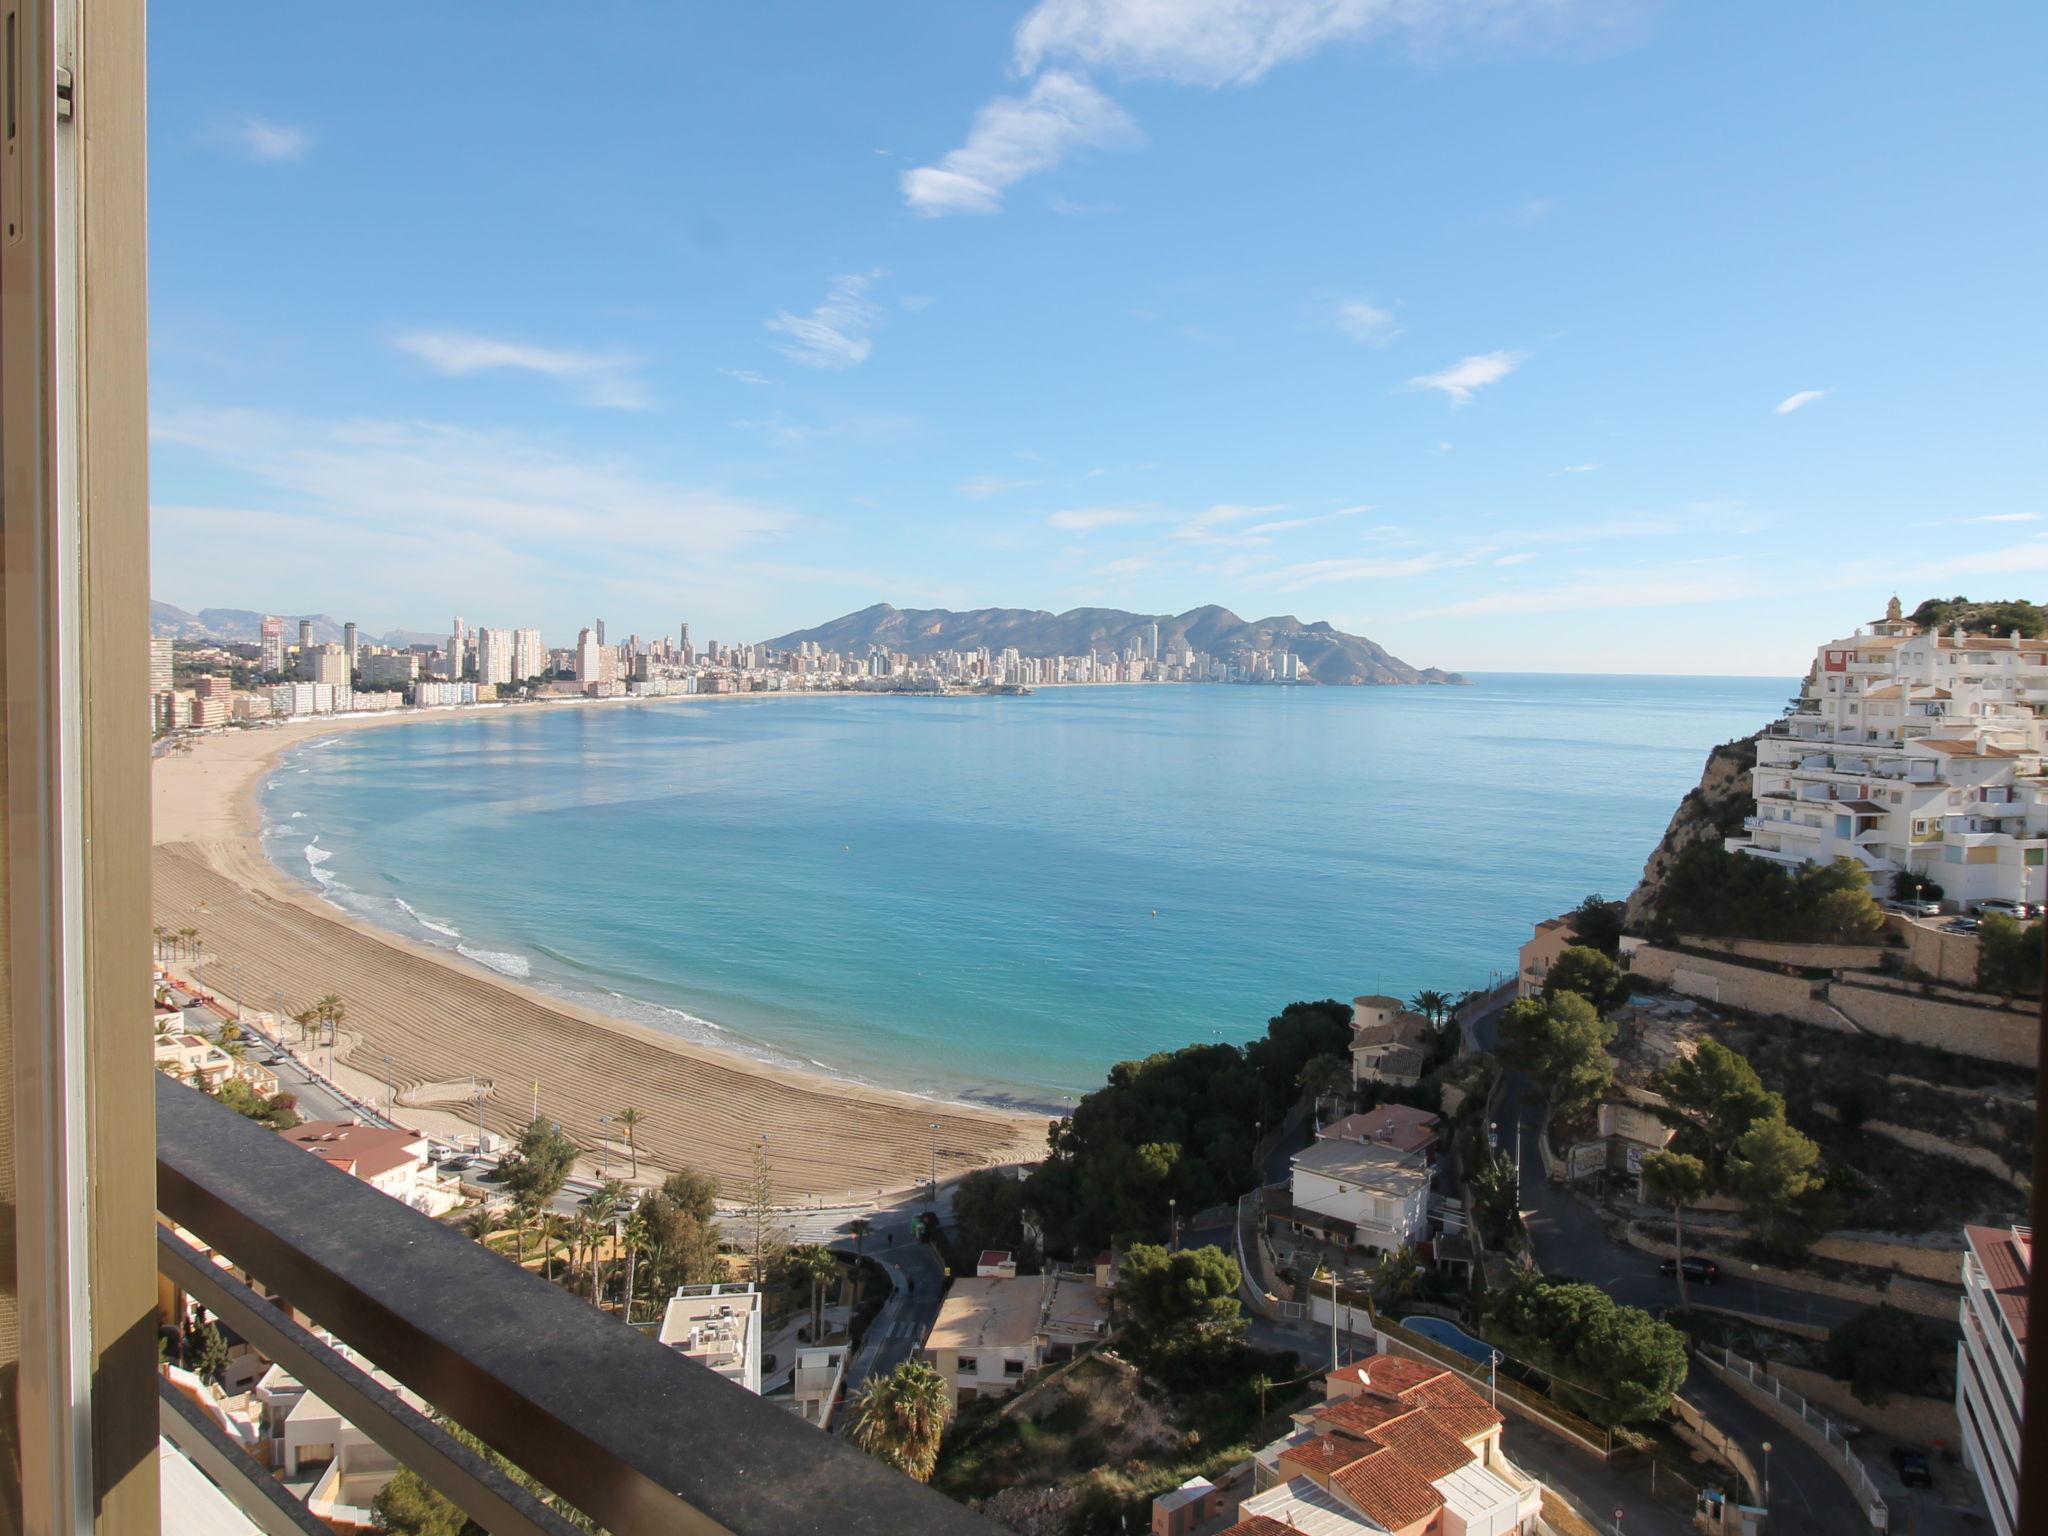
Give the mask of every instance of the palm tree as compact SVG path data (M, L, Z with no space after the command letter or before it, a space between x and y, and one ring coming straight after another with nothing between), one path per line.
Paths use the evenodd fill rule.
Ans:
M627 1269L622 1296L623 1319L630 1325L637 1278L637 1260L640 1253L648 1247L649 1229L643 1216L637 1208L627 1219L624 1228L625 1253Z
M886 1376L869 1378L856 1400L850 1438L871 1455L920 1482L928 1482L934 1470L945 1427L954 1408L946 1380L922 1361L905 1360Z
M857 1217L848 1222L848 1228L855 1241L857 1258L862 1255L864 1238L872 1231L872 1222L867 1217Z
M193 957L197 955L198 929L191 927L186 927L178 930L178 937L180 941L181 951L188 957Z
M160 961L165 958L165 948L169 931L163 924L157 924L152 927L153 943L153 958Z
M615 1116L615 1122L624 1130L628 1144L632 1176L637 1179L637 1154L636 1129L642 1118L641 1114L636 1108L628 1107L619 1111Z
M818 1342L822 1334L823 1288L837 1276L837 1263L830 1251L821 1245L808 1244L792 1249L787 1259L791 1272L809 1279L811 1294L811 1343Z
M1432 1024L1441 1027L1445 1017L1452 1009L1452 1000L1447 994L1436 990L1424 990L1418 992L1410 1001L1410 1007L1430 1019Z
M487 1203L482 1203L469 1215L468 1225L469 1233L473 1240L488 1247L487 1239L503 1225L498 1212Z
M517 1262L523 1267L527 1230L541 1211L543 1203L536 1190L526 1188L519 1191L513 1196L513 1202L518 1219L517 1236Z

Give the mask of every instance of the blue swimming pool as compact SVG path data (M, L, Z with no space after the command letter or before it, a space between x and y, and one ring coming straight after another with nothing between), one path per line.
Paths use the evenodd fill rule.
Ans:
M1401 1326L1417 1334L1457 1351L1478 1363L1486 1364L1494 1347L1466 1333L1455 1324L1434 1316L1416 1315L1398 1319Z

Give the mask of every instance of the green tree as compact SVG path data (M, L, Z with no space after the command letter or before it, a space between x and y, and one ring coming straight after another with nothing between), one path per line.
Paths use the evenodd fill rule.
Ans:
M929 1366L915 1359L905 1360L886 1376L870 1377L855 1400L850 1433L854 1443L873 1456L920 1482L928 1482L935 1467L945 1427L952 1414L952 1397L945 1379Z
M1605 1048L1614 1036L1615 1026L1602 1018L1593 1004L1576 992L1565 991L1546 999L1519 999L1505 1011L1499 1029L1500 1056L1508 1066L1526 1072L1546 1088L1558 1113L1569 1115L1590 1107L1611 1084L1614 1070Z
M1611 958L1618 956L1626 915L1626 903L1610 901L1595 893L1587 896L1571 914L1571 925L1574 943L1594 949Z
M1353 1088L1353 1067L1349 1059L1331 1053L1312 1058L1301 1068L1300 1083L1304 1094L1310 1102L1318 1124L1322 1123L1324 1107L1328 1101L1343 1099Z
M1473 1199L1473 1216L1485 1246L1513 1253L1520 1251L1523 1243L1518 1167L1512 1155L1490 1151L1474 1170L1469 1181Z
M637 1128L643 1119L642 1113L632 1106L619 1110L615 1117L615 1121L623 1130L628 1142L631 1172L632 1176L637 1179L638 1170L637 1153Z
M1781 1114L1757 1120L1737 1141L1728 1161L1728 1184L1733 1193L1744 1201L1751 1226L1769 1243L1780 1248L1804 1248L1814 1236L1804 1208L1804 1197L1819 1189L1821 1181L1816 1172L1820 1153L1815 1143L1788 1123Z
M759 1289L766 1290L769 1275L779 1262L788 1239L775 1220L773 1181L764 1146L757 1143L754 1149L752 1171L741 1188L736 1219L743 1250L748 1260L749 1276Z
M789 1251L787 1262L792 1273L808 1282L810 1295L810 1341L816 1344L823 1336L823 1313L826 1288L838 1279L839 1267L830 1250L820 1244L805 1244L794 1247Z
M432 1487L410 1467L402 1467L373 1498L370 1505L375 1529L396 1536L464 1536L469 1523L461 1509Z
M1848 1382L1859 1401L1882 1407L1893 1391L1924 1393L1938 1380L1939 1364L1946 1353L1936 1335L1923 1320L1888 1304L1865 1309L1832 1332L1825 1346L1825 1364L1830 1375Z
M1552 1378L1551 1394L1605 1427L1653 1419L1665 1412L1688 1367L1684 1335L1639 1309L1620 1305L1595 1286L1581 1283L1559 1283L1524 1274L1493 1295L1488 1315L1493 1338L1508 1354L1527 1361Z
M1692 1056L1675 1061L1662 1075L1659 1086L1671 1106L1700 1134L1708 1151L1707 1164L1710 1179L1718 1186L1724 1177L1727 1159L1738 1139L1758 1120L1784 1115L1784 1099L1766 1089L1747 1059L1714 1039L1701 1040Z
M578 1152L576 1144L544 1117L536 1117L524 1129L513 1153L504 1160L500 1172L504 1183L516 1199L524 1193L537 1197L537 1205L544 1206L558 1194L566 1182Z
M968 1257L990 1249L1016 1251L1023 1249L1023 1184L1000 1169L989 1168L973 1171L954 1185L953 1224L959 1252ZM856 1239L864 1235L865 1223L857 1223Z
M1139 1353L1158 1355L1222 1340L1235 1340L1245 1327L1238 1295L1241 1275L1235 1260L1214 1246L1168 1252L1163 1246L1140 1243L1126 1250L1115 1293Z
M187 1328L185 1343L186 1367L204 1379L213 1380L230 1362L229 1346L217 1323L210 1320Z
M1695 1203L1707 1193L1709 1183L1706 1165L1699 1158L1680 1152L1661 1150L1649 1154L1642 1161L1642 1175L1645 1188L1653 1199L1670 1206L1673 1210L1678 1287L1681 1307L1689 1305L1684 1267L1683 1218L1685 1207Z
M1984 915L1978 934L1978 986L2006 997L2035 996L2039 993L2043 969L2044 935L2048 935L2048 919L2025 925L1999 914Z
M718 1191L716 1182L709 1176L685 1167L668 1176L662 1184L660 1193L675 1204L683 1212L700 1222L709 1223L715 1218Z
M1575 944L1564 949L1546 973L1542 996L1549 1001L1564 993L1573 993L1584 998L1604 1014L1626 998L1629 986L1612 959L1596 948Z
M289 1130L302 1122L296 1110L296 1100L290 1095L282 1092L267 1096L260 1094L244 1079L226 1077L212 1096L244 1117L280 1130Z

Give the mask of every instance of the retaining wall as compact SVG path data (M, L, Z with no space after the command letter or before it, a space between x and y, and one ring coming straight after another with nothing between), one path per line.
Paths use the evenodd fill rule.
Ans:
M1911 966L1942 981L1967 987L1976 985L1980 942L1974 934L1954 934L1895 917L1890 920L1894 931L1902 934L1906 942L1906 960Z
M2031 1009L2022 1011L2000 1006L1971 1005L1946 1001L1892 988L1843 979L1827 986L1828 1000L1858 1026L1880 1035L1992 1061L2034 1068L2039 1064L2038 1017Z
M1894 1275L1883 1288L1832 1280L1804 1272L1760 1264L1734 1256L1699 1241L1704 1234L1688 1229L1686 1247L1688 1256L1714 1258L1723 1265L1730 1305L1740 1305L1740 1280L1747 1278L1785 1288L1874 1306L1886 1304L1930 1318L1951 1319L1956 1315L1960 1293L1902 1275ZM1633 1247L1661 1258L1673 1256L1673 1245L1645 1235L1634 1221L1624 1225L1624 1239Z
M1860 1402L1847 1385L1821 1372L1777 1364L1771 1367L1773 1374L1825 1412L1838 1419L1860 1423L1887 1436L1919 1445L1961 1445L1960 1428L1953 1400L1894 1392L1881 1407Z
M1702 949L1773 963L1805 968L1863 970L1877 970L1888 947L1881 944L1786 943L1746 939L1731 939L1684 934L1679 941L1689 948Z
M1989 1173L2024 1191L2028 1184L2028 1174L2011 1166L1994 1152L1986 1148L1956 1143L1922 1130L1880 1121L1866 1121L1861 1128L1864 1133L1883 1137L1908 1148L1968 1165Z
M1957 1287L1961 1285L1962 1249L1920 1245L1881 1238L1837 1233L1818 1240L1810 1250L1815 1257L1893 1270L1920 1279Z
M1721 1430L1698 1408L1681 1396L1673 1398L1673 1409L1679 1421L1681 1437L1709 1456L1734 1470L1743 1479L1750 1504L1761 1504L1763 1496L1762 1484L1754 1463L1738 1442Z
M1669 986L1683 994L1749 1012L1780 1016L1826 1028L1843 1029L1843 1023L1815 993L1815 983L1805 978L1758 969L1755 965L1677 951L1646 943L1637 946L1631 961L1631 973Z

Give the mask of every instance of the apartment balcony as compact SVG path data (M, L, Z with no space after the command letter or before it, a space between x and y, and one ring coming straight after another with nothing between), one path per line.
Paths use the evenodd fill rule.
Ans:
M156 1081L158 1213L208 1246L214 1259L168 1228L158 1230L159 1269L172 1283L497 1536L574 1536L568 1521L447 1431L458 1424L616 1536L715 1530L745 1536L791 1533L989 1533L990 1523L564 1291L326 1164L190 1089L162 1077ZM160 1381L161 1431L267 1533L325 1529L200 1406ZM432 1406L434 1418L417 1413L367 1373L371 1363ZM286 1312L221 1266L222 1260L291 1306ZM297 1319L302 1315L363 1360L358 1365Z

